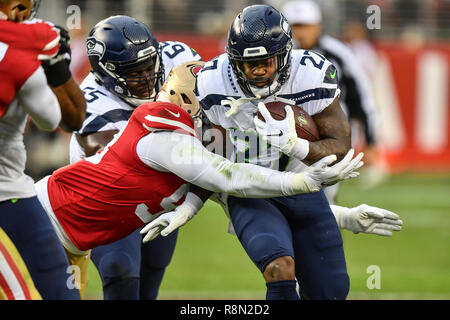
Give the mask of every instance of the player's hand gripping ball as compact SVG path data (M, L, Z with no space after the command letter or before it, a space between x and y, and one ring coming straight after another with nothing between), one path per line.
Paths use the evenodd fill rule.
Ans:
M316 125L314 121L310 115L304 111L302 107L294 105L290 105L292 109L294 114L295 123L295 127L298 137L305 139L312 142L315 141L320 140L320 136ZM277 101L264 104L274 120L281 120L285 119L286 115L285 107L290 104L284 102ZM265 121L265 119L259 111L257 115L260 120Z

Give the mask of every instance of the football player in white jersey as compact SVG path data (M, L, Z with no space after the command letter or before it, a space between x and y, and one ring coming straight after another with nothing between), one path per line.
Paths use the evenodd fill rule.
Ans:
M327 60L316 52L301 50L292 50L291 30L286 20L277 10L267 5L256 5L245 8L233 21L228 36L227 53L217 57L206 64L197 78L197 93L205 113L212 124L226 129L234 146L231 159L237 162L249 162L279 170L300 171L308 164L330 154L336 154L340 160L350 148L350 128L346 117L339 104L340 90L337 83L337 69ZM252 260L263 274L267 285L267 299L299 299L296 289L296 278L300 285L302 298L317 299L345 299L350 288L340 232L324 193L320 191L312 194L266 199L241 199L230 196L227 200L228 210L233 227L241 243ZM302 108L312 116L319 129L321 140L313 143L297 137L292 111L288 106L286 119L279 121L272 119L263 102L287 99ZM395 219L388 213L382 214L374 220L380 221ZM387 230L399 230L398 221L387 226ZM264 116L265 122L255 118L258 109ZM341 227L345 227L340 215L337 220Z
M81 129L73 134L70 143L70 159L71 163L93 154L111 141L114 135L125 126L132 112L142 103L154 100L165 78L173 67L182 63L202 59L199 55L186 44L176 41L158 42L146 24L127 16L112 16L96 24L87 38L87 53L93 70L84 80L81 85L87 104L86 118ZM166 238L159 238L141 247L141 237L138 230L126 238L109 245L98 247L92 251L92 259L97 268L102 279L104 299L156 299L161 281L166 267L171 260L177 237L176 233Z

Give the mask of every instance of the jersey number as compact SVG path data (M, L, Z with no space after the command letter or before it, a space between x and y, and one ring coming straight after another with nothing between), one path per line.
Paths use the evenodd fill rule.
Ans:
M171 59L172 59L180 53L185 51L185 48L180 44L173 44L170 49L174 52L170 53L166 51L165 54ZM163 48L166 46L171 45L168 43L164 45L163 44Z
M9 46L6 43L0 42L0 63L3 60L5 56Z
M324 64L325 59L326 58L321 55L313 51L311 53L312 53L320 58L320 62L318 64L316 61L313 57L313 56L310 55L310 51L306 50L304 51L304 55L300 61L301 66L302 65L306 65L306 60L309 60L314 66L320 70L321 70Z
M218 65L218 61L219 60L215 59L211 61L206 64L202 69L202 71L213 70L217 69Z
M187 193L188 189L188 184L183 184L173 193L169 196L162 199L158 207L159 212L150 212L149 207L144 203L139 204L136 208L135 213L144 223L150 222L153 218L152 216L162 213L171 211L176 208L177 204L176 203Z
M98 90L93 90L95 89L91 87L87 87L83 89L83 94L85 95L85 99L87 103L91 103L98 99L99 99L99 96L96 94L100 94L104 96L106 96L107 95ZM86 96L90 96L92 98L88 99L86 98ZM90 90L90 92L87 91Z

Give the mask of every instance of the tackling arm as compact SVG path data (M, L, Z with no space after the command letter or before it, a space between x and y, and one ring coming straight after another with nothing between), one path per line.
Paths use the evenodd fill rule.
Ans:
M264 198L318 191L323 186L333 184L338 181L355 177L359 174L353 171L362 166L362 153L353 159L353 149L346 155L343 160L330 167L336 159L335 155L328 156L313 164L301 173L281 172L250 164L233 163L224 158L209 152L203 147L200 141L191 136L170 132L159 132L148 135L141 139L137 146L137 153L142 161L153 168L162 168L177 175L196 186L211 191L198 193L200 197L192 192L189 192L185 202L173 211L163 214L143 228L142 234L148 233L142 241L146 242L151 240L161 233L165 236L191 219L200 209L206 199L210 196L211 192L225 192L239 197ZM155 144L159 147L156 152Z
M358 174L353 171L362 165L362 153L352 160L353 150L340 162L331 167L329 165L336 160L336 156L332 155L322 159L301 173L281 172L250 164L242 163L234 163L222 157L209 152L198 139L190 136L173 132L158 132L142 137L137 146L137 151L142 161L155 168L162 168L177 175L186 181L213 192L225 192L238 197L261 198L274 197L319 191L322 186L333 184L341 180L355 177Z

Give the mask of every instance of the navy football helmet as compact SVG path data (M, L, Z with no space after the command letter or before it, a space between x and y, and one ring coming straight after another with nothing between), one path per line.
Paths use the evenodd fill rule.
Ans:
M164 70L161 55L161 46L146 24L127 16L119 15L110 17L97 23L91 31L87 39L87 53L93 72L97 79L101 83L111 92L133 106L138 106L143 103L154 100L164 81Z
M253 5L245 8L234 20L229 31L226 51L238 83L243 91L248 96L257 96L266 97L277 92L289 76L290 68L290 54L292 47L292 35L290 27L287 21L281 13L269 5ZM261 64L268 66L277 71L267 78L258 78L249 79L244 70L250 70Z

